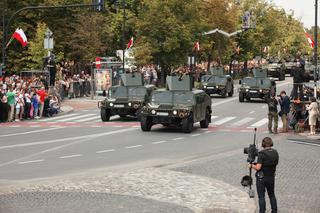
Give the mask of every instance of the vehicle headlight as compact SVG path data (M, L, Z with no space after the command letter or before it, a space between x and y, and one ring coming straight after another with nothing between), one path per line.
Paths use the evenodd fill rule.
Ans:
M246 89L246 92L249 92L249 89Z
M264 91L261 89L258 91L262 93Z
M151 112L152 114L156 114L156 110L152 110Z
M111 102L109 105L112 107L115 105Z
M173 110L173 115L177 115L178 114L177 110Z
M205 85L202 87L205 89L208 87Z
M129 101L128 106L130 106L131 108L132 104L131 101L130 103Z
M219 87L220 86L216 86L214 87L218 89Z

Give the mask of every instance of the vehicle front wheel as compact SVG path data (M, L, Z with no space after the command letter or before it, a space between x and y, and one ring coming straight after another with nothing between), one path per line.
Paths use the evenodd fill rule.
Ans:
M239 102L244 102L244 94L240 92L239 95Z
M110 120L111 113L109 109L101 108L100 114L101 118L102 121L105 122Z
M222 93L221 91L221 96L224 98L226 98L227 93L226 89L223 89Z
M141 116L140 118L141 130L144 131L150 131L152 126L152 122L151 117Z
M229 95L227 96L232 97L234 93L234 89L233 86L231 90L228 94Z
M185 133L191 133L193 129L193 122L191 118L189 117L185 118L182 120L182 131Z
M204 120L200 121L200 127L203 128L208 128L211 116L211 115L208 111L207 109L206 115Z

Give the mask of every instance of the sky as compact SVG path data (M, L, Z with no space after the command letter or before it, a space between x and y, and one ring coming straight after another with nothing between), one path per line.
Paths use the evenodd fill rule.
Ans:
M305 27L309 28L314 25L315 19L314 21L315 15L315 10L314 3L315 5L315 0L269 0L271 1L276 5L285 8L285 10L289 12L290 10L294 10L295 17L303 22ZM320 2L319 0L319 4L320 6ZM319 10L319 14L320 16L320 12Z

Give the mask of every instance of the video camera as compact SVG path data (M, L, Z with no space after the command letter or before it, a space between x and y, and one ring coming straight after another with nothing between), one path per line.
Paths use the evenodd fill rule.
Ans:
M250 144L249 147L245 147L244 150L244 154L248 154L247 161L249 164L253 164L255 161L259 151L258 150L256 143L256 134L257 128L255 128L254 131L254 140L253 144ZM252 176L252 168L250 168L249 171L249 175L244 176L241 181L241 185L244 187L249 187L249 196L250 198L254 198L254 191L252 188L253 181Z

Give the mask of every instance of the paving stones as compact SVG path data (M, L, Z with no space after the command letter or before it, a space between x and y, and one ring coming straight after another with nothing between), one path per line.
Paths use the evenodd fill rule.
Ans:
M3 188L0 193L0 204L7 204L8 196L12 196L8 199L12 202L16 202L28 204L27 200L23 202L18 201L28 193L32 195L36 201L38 196L48 201L47 204L50 205L56 201L54 200L59 198L56 193L68 192L78 196L79 203L88 199L92 199L92 195L96 196L98 192L106 195L119 195L128 197L129 200L135 198L146 199L147 201L151 200L162 209L166 212L198 212L254 212L255 208L255 204L247 197L245 193L237 188L223 182L208 178L164 169L148 168L146 169L140 169L122 172L99 172L45 180L38 180ZM109 199L117 200L117 197ZM125 204L123 208L129 208ZM65 202L70 202L66 198ZM135 210L131 212L140 212ZM162 211L153 211L157 213Z

